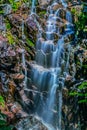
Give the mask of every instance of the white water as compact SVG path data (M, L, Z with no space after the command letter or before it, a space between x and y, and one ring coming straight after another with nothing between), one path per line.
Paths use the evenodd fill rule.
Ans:
M35 84L35 85L39 87L40 91L44 91L47 87L48 89L47 99L41 98L41 101L39 101L36 112L42 119L45 122L49 124L53 124L54 112L52 111L58 111L56 110L55 109L55 105L56 91L59 86L58 80L61 72L61 67L60 69L61 61L61 56L63 52L63 47L64 41L63 37L59 39L57 44L55 48L55 46L52 40L54 40L53 32L54 34L56 26L55 24L57 19L51 20L50 14L47 23L48 23L46 27L47 32L46 35L46 41L42 41L37 42L37 48L36 61L38 65L38 68L34 69L35 68L35 64L34 66L33 75L33 81ZM62 98L61 99L62 92L60 96L59 94L59 104L58 113L61 113L58 116L59 123L58 121L58 127L57 126L53 129L57 128L59 127L60 129L61 130L61 116ZM49 64L50 67L53 67L51 70L42 68L48 66L48 60L51 60ZM40 65L44 66L40 69ZM56 17L56 14L58 14L58 10L57 12L54 17ZM49 51L46 55L46 53L48 50L49 48ZM51 130L51 127L48 129ZM49 32L51 31L52 33Z
M36 13L36 8L35 3L36 5L36 0L32 0L32 3L31 14Z
M45 37L43 37L43 33L41 33L42 35L39 34L36 45L36 59L35 63L30 62L32 69L32 74L31 78L33 83L37 88L40 94L42 95L37 94L35 97L35 110L36 114L48 128L50 130L62 130L61 122L62 116L62 89L64 86L65 79L68 72L69 62L70 49L71 47L69 45L68 50L68 54L66 60L63 58L65 58L64 55L65 52L64 47L64 38L70 33L66 31L65 35L63 34L61 35L59 31L60 27L60 26L57 25L57 23L59 19L59 9L54 12L50 5L50 11L48 19L46 23L46 28ZM70 24L72 21L72 20L70 12L66 11L66 19ZM61 36L60 37L57 41L56 44L54 43L55 37L55 35ZM65 8L67 7L67 3L63 0L61 0L62 4L64 7ZM69 29L72 32L69 25L68 28L67 25L65 30ZM64 64L64 72L62 72L62 64ZM58 104L56 101L56 94L58 98ZM34 5L33 1L32 3L33 9L35 5ZM53 4L56 4L54 1ZM66 74L66 75L63 74L67 73ZM57 91L58 89L58 93Z
M22 18L22 40L26 39L25 38L24 29L24 20Z
M72 17L71 12L67 10L66 13L66 20L71 23L72 23Z
M65 7L66 9L67 5L66 0L61 0L61 2L64 8Z
M22 65L24 69L24 76L25 74L24 83L25 88L26 88L27 82L27 72L26 65L25 56L25 52L26 51L22 50Z

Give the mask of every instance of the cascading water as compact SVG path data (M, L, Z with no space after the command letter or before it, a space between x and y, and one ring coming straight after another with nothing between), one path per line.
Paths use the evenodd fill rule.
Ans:
M50 130L62 130L61 124L62 114L62 88L64 87L65 77L68 74L64 75L69 71L65 69L68 69L69 64L69 60L70 46L67 48L69 48L68 50L69 52L65 60L65 57L64 40L67 36L69 32L68 33L65 29L65 34L62 34L61 36L59 29L60 31L60 26L58 26L57 22L60 22L61 25L61 18L58 17L60 16L59 14L60 10L58 9L57 11L53 11L51 7L57 3L54 2L52 6L50 6L50 11L48 19L46 23L46 28L45 37L43 37L43 34L38 37L36 45L36 61L32 63L31 61L30 65L32 69L31 74L31 78L33 85L35 85L37 88L40 93L41 91L41 96L40 94L36 94L34 98L35 106L34 105L36 115L41 119L48 128ZM68 19L66 14L66 18L69 23L71 22L71 15L68 16ZM57 42L55 43L55 35L59 36L58 40L56 40ZM62 0L65 8L66 3ZM68 29L70 29L71 26L68 26ZM32 3L33 8L34 7L34 3ZM62 66L64 66L64 68L62 71ZM57 100L56 98L56 94L58 98ZM35 2L34 0L33 2ZM67 27L66 28L67 30Z
M22 65L24 69L25 78L24 79L24 85L26 89L27 79L27 72L25 59L25 52L26 51L22 50Z
M66 0L61 0L61 2L64 8L65 7L66 9L67 5Z
M26 39L25 38L24 29L24 20L22 18L22 28L21 26L22 30L22 40Z
M36 0L32 0L32 4L31 13L32 14L36 12L36 8L35 3L36 5Z

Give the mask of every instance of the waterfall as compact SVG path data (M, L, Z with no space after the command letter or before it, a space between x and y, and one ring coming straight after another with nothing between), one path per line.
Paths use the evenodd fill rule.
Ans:
M32 14L36 12L36 6L35 8L36 0L32 0L32 4L31 13Z
M66 20L71 23L72 23L72 17L71 12L67 10L66 13Z
M26 51L22 50L22 64L24 71L25 78L24 79L24 85L26 89L27 83L27 72L25 59L25 52Z
M64 8L65 7L66 9L67 5L67 4L65 0L61 0L61 2Z
M24 20L22 18L22 40L26 39L25 38L24 29Z
M48 18L46 22L46 26L45 31L46 31L44 37L43 36L43 31L39 37L37 38L36 47L36 55L35 62L30 62L30 65L32 69L31 72L31 78L33 85L35 85L37 88L40 94L36 94L34 98L35 106L34 105L35 111L35 113L42 121L48 128L50 130L62 130L61 121L62 123L62 90L64 86L65 79L68 72L69 62L69 58L71 46L68 46L68 52L69 52L65 60L65 51L64 44L65 44L64 40L67 36L70 33L66 31L67 29L68 28L72 33L71 24L65 28L65 34L60 34L60 30L59 32L61 26L58 25L57 22L61 22L59 15L60 9L53 11L51 7L54 5L58 4L54 2L53 3L49 8L51 8L50 9ZM70 11L66 13L66 19L70 24L72 21ZM62 4L64 7L64 9L67 5L65 1L63 0L61 0ZM33 9L35 5L34 4L35 1L33 1L32 4ZM64 66L64 68L62 71L62 66ZM57 40L55 37L57 37L58 36ZM55 98L59 97L58 98L58 99ZM56 44L55 42L56 39ZM69 17L68 15L69 13ZM66 72L66 76L65 74Z

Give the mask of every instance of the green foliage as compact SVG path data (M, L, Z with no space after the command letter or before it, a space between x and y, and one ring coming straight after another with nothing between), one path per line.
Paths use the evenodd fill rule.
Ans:
M0 130L13 130L13 126L12 125L8 125L7 120L7 118L5 114L1 113L0 114Z
M10 31L7 31L6 36L8 40L9 44L14 44L15 43L14 38Z
M30 47L31 45L33 48L34 44L31 40L27 38L26 40Z
M7 19L6 24L6 29L9 30L11 29L11 25Z
M76 13L76 9L74 8L71 9L72 14L75 14Z
M2 10L0 10L0 14L4 14L4 11Z
M7 116L5 114L1 113L1 110L0 112L0 130L13 130L13 126L8 124L7 120ZM0 94L0 105L1 107L5 107L5 103L4 99Z
M87 103L87 82L86 81L84 82L75 89L74 91L70 92L70 96L77 96L79 100L78 103Z
M87 69L87 65L86 64L81 66L84 67L82 68Z
M39 16L42 17L43 17L44 14L45 16L46 12L45 10L41 11L40 10Z
M1 5L4 1L5 0L0 0L0 3Z
M71 13L72 11L72 13L76 18L76 20L74 22L76 29L76 33L78 36L81 32L82 35L83 32L87 32L86 23L87 25L87 12L84 12L84 5L82 5L82 9L81 10L77 10L77 8L72 8Z
M3 97L0 95L0 104L3 108L5 106L5 102Z
M9 2L12 6L13 11L17 11L18 9L21 5L21 1L19 1L9 0Z
M76 30L77 28L80 32L80 30L84 30L85 28L85 27L87 20L87 14L82 12L78 15L78 21L76 23Z

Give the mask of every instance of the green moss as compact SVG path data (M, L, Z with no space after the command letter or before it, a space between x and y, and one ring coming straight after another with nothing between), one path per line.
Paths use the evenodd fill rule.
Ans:
M6 36L8 40L9 44L14 44L15 43L14 38L10 31L9 30L6 34Z
M71 11L72 14L75 14L76 13L76 9L74 8L72 8Z

